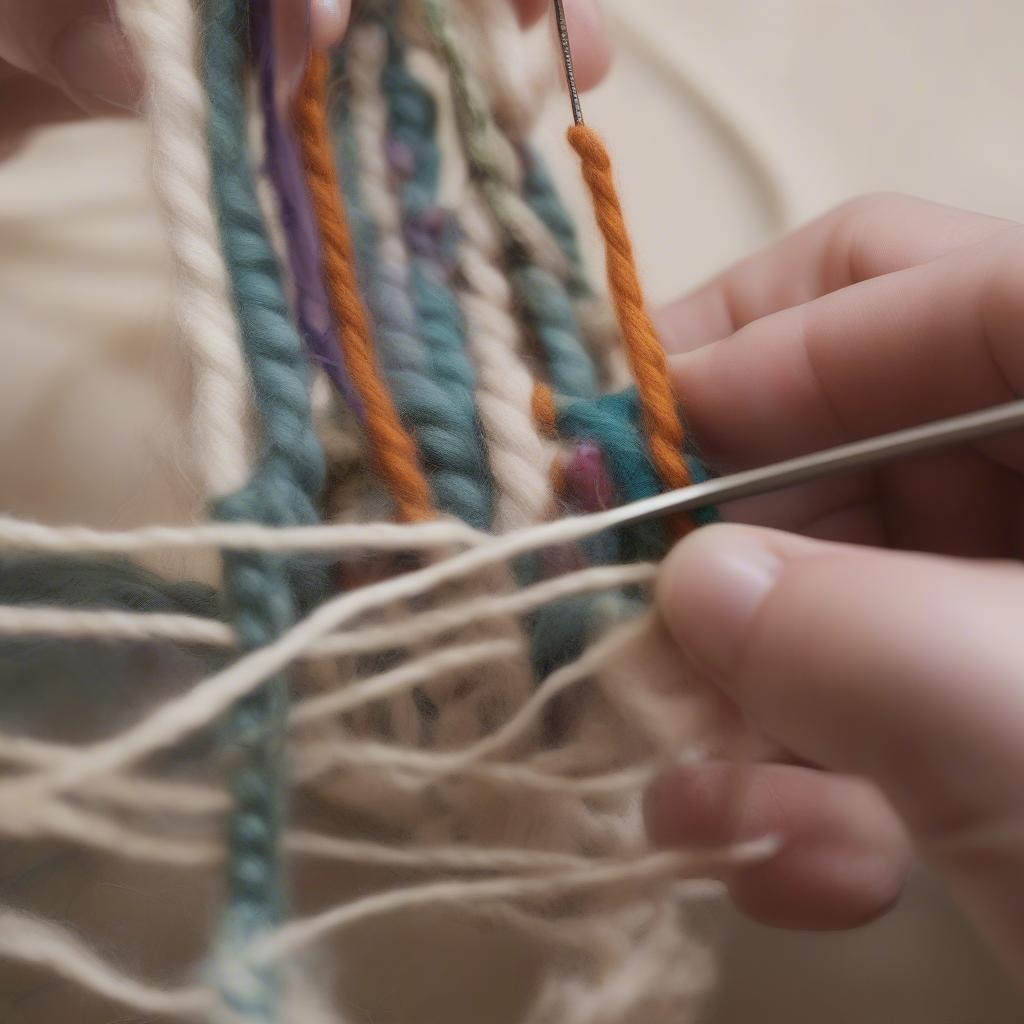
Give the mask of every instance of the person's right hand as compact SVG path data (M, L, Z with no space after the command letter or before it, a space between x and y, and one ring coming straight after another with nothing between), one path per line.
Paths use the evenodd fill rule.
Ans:
M648 794L649 830L660 843L713 843L776 832L784 843L775 858L732 874L729 887L739 906L766 923L799 928L851 928L884 912L898 896L912 849L931 862L1019 978L1024 982L1024 565L1024 436L1019 432L726 506L732 524L708 527L683 540L663 567L658 603L686 675L707 685L752 730L765 757L748 769L721 762L667 774ZM674 372L693 432L716 469L739 470L1008 401L1024 393L1024 226L901 197L883 196L851 203L736 267L665 313L665 335L676 352Z

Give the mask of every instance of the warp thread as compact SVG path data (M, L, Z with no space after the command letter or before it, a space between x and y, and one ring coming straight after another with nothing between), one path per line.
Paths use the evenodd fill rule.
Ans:
M492 519L487 464L480 442L475 406L472 401L473 372L465 358L458 307L442 282L425 275L422 261L415 271L421 305L417 308L411 261L389 163L388 106L383 91L391 47L383 25L363 22L352 29L346 44L344 69L351 99L343 108L340 127L345 135L342 151L348 158L343 179L368 307L372 315L377 353L403 423L415 439L437 507L485 530ZM432 319L430 341L442 346L442 364L454 369L454 389L435 376L436 365L424 329L424 310Z

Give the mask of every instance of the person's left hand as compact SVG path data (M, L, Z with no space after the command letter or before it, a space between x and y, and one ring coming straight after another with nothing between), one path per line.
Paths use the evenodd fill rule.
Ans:
M91 115L105 116L134 113L140 93L140 76L107 0L0 0L0 143L39 125ZM349 17L352 0L275 0L275 19L280 29L294 27L294 34L281 32L281 46L287 53L304 54L307 37L316 49L327 50L342 39ZM601 79L610 64L611 48L595 0L565 0L577 54L580 85L586 89ZM550 9L550 0L511 0L525 28L539 21Z

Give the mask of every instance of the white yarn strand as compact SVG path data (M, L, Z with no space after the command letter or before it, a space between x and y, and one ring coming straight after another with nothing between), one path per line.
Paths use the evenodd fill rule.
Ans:
M175 271L180 338L193 370L195 446L202 463L207 491L212 498L233 492L244 484L249 464L247 433L251 402L249 388L210 196L211 174L206 146L206 97L198 75L198 16L189 0L117 0L118 15L137 57L143 62L147 82L146 101L151 138L152 167L156 190L163 212Z

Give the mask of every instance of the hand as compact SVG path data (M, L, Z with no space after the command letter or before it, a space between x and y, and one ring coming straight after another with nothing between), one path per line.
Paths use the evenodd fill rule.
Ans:
M107 115L133 112L140 90L139 76L126 43L111 16L108 0L0 0L0 143L40 124L66 120L87 114ZM307 28L314 48L327 49L339 42L349 18L351 0L274 0L278 25L294 27L294 38L282 38L282 50L304 54ZM588 87L603 77L610 63L611 49L594 0L568 0L567 5L579 58L581 86ZM525 26L533 23L548 12L551 0L512 0Z
M753 728L766 756L748 769L725 762L667 773L647 794L648 829L659 844L712 843L776 832L784 845L769 862L738 871L728 882L735 901L757 919L784 926L819 928L855 926L885 911L899 894L913 849L930 862L1024 982L1024 568L1019 565L1024 531L1024 439L1017 434L728 506L729 518L786 532L730 524L698 531L672 552L660 576L659 607L690 677L708 683L730 712ZM876 197L849 204L729 272L667 311L662 322L691 427L714 467L732 471L1009 400L1024 392L1024 227L900 197Z

